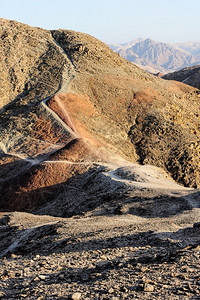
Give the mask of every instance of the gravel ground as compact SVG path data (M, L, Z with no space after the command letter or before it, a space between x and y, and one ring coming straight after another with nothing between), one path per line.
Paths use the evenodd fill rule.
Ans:
M39 216L26 213L12 213L1 217L1 248L2 258L0 262L0 299L145 299L200 299L200 240L199 236L200 226L198 222L186 227L183 221L187 221L196 214L194 210L172 218L175 223L169 223L166 218L150 220L139 217L116 215L100 217L73 217L68 219L45 216Z

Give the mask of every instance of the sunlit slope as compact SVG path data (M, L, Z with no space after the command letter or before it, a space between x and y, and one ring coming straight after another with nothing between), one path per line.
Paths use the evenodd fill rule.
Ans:
M96 163L104 169L105 163L112 164L117 161L125 164L129 162L147 164L161 167L179 183L193 187L199 186L199 118L200 114L199 101L199 90L177 82L167 81L152 76L121 57L100 41L88 35L66 30L48 31L32 27L16 22L1 19L0 33L5 37L1 41L4 74L6 79L1 81L0 88L3 93L1 100L1 139L0 143L1 153L1 169L0 173L2 197L1 201L4 208L9 204L10 209L20 208L30 210L63 194L68 187L68 180L73 180L77 176L91 171ZM16 65L15 47L18 40L16 55L19 63ZM31 52L32 58L28 60Z

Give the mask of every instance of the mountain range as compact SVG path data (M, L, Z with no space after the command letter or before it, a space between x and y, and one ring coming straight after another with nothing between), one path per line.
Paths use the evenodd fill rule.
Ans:
M167 43L156 42L149 38L147 39L138 38L129 43L119 44L110 44L110 46L113 50L117 52L123 57L136 64L142 68L152 73L156 73L160 72L164 74L178 70L189 66L196 65L200 63L200 42L195 43L191 42L185 43L167 44Z
M199 274L200 228L200 170L199 166L200 148L200 90L178 81L165 80L148 73L111 50L106 44L87 34L66 29L48 30L29 26L15 21L0 19L1 78L0 83L0 276L0 299L69 299L73 300L106 299L192 299L200 296Z

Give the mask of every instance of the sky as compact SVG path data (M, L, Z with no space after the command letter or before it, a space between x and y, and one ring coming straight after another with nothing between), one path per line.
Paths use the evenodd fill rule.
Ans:
M200 0L81 0L0 0L0 17L19 21L34 26L41 27L47 29L70 29L87 33L109 44L114 43L123 43L131 41L139 37L144 38L150 38L156 41L171 43L191 41L200 42L200 20L199 16L200 6Z

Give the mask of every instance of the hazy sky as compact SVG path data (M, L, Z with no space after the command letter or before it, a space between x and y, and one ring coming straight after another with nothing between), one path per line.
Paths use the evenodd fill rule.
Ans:
M199 15L200 9L200 0L0 0L0 17L19 21L34 26L42 27L48 29L55 29L60 28L71 29L91 34L92 35L107 43L114 43L130 41L138 37L148 38L149 37L155 40L165 42L200 41L200 19Z

